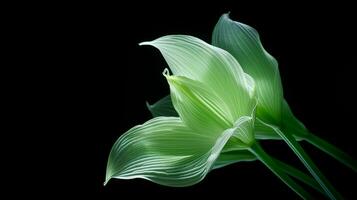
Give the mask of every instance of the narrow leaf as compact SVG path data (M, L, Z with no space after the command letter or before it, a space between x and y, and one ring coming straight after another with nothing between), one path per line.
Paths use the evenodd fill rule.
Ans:
M309 134L305 136L304 135L304 140L305 140L316 147L323 151L342 163L346 166L353 170L355 172L357 172L357 161L349 155L333 145L332 144L313 134Z
M262 148L259 144L258 142L251 146L250 151L263 163L278 177L295 192L301 197L304 199L313 199L309 194L309 193L305 191L302 187L293 180L278 167L274 161Z
M322 194L326 195L324 191L320 186L314 179L307 175L303 172L294 167L287 164L283 162L278 159L273 159L276 165L276 166L289 175L295 178L313 188Z
M276 127L272 127L277 133L289 146L309 171L311 174L320 185L328 196L332 199L343 199L341 195L338 193L327 179L321 172L315 164L300 145L293 137L293 136L286 132L283 133L280 129Z

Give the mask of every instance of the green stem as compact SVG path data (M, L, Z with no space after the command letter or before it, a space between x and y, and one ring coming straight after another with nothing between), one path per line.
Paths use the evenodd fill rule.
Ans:
M281 161L277 159L274 159L274 161L279 168L286 173L291 176L299 180L304 183L313 188L322 194L325 195L325 193L320 186L314 179L307 175L303 172L290 165L286 164L286 163Z
M280 169L269 155L264 151L260 145L256 142L251 146L249 150L262 162L277 176L297 194L304 199L312 199L312 198L309 193L308 193L299 185L292 179L286 174L282 171Z
M236 151L221 152L220 156L219 157L215 162L213 169L215 169L235 163L245 161L253 161L258 159L255 155L248 151L243 150L234 150ZM319 192L325 195L325 193L320 186L315 180L305 173L298 169L280 160L273 157L272 157L277 167L284 172L292 177L293 177L309 186L313 188Z
M347 154L328 142L318 137L313 134L309 134L301 138L323 151L342 163L353 170L355 172L357 172L357 161Z
M295 139L293 136L288 133L284 133L279 129L275 127L272 128L277 132L277 134L285 141L298 157L309 171L315 179L320 185L326 193L330 198L331 199L343 199L342 197L334 188L320 171L311 159L306 153L300 145Z

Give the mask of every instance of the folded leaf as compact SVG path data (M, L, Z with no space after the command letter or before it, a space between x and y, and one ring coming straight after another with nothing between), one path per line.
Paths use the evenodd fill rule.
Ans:
M234 119L233 119L228 106L225 103L213 90L209 90L205 85L198 81L193 80L182 76L170 76L166 75L167 80L170 86L171 96L172 102L181 119L191 128L198 131L203 131L207 130L209 132L219 134L225 129L233 127Z
M170 186L179 187L192 185L202 180L211 169L214 163L227 141L237 129L234 128L228 129L220 134L211 134L194 132L190 128L186 127L179 118L173 117L158 117L150 120L144 124L134 127L121 136L114 145L109 156L106 178L106 183L112 178L126 179L139 178L147 179L159 184Z
M276 60L264 50L256 30L249 26L241 23L230 20L228 14L224 14L219 20L213 31L212 42L213 45L226 50L234 56L245 72L249 74L254 79L256 86L256 91L258 100L257 115L265 121L270 123L279 124L281 119L281 104L283 97L283 92L278 68L278 64Z
M229 107L233 119L237 119L242 116L250 113L250 109L249 105L251 101L252 90L254 90L252 79L247 80L247 77L234 57L226 51L208 44L200 39L191 36L181 35L170 35L162 37L151 42L145 42L140 45L151 45L159 49L169 66L174 75L179 76L183 76L201 82L208 88L216 92L217 95L222 98Z

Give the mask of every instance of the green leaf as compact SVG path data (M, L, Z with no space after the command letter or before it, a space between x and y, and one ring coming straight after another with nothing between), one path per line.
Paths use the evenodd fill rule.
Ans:
M301 141L303 136L308 135L309 135L308 131L305 127L294 115L285 99L284 98L282 105L282 119L281 128L289 133L294 135L296 140ZM255 124L255 130L256 138L259 139L266 139L279 140L283 139L276 133L276 131L269 126L266 126L266 122L265 122L259 117Z
M169 66L174 75L179 76L183 76L200 82L213 91L226 102L225 103L229 108L232 115L230 118L237 120L239 117L250 114L250 107L252 95L254 90L253 81L244 73L239 64L231 54L224 50L213 46L195 37L184 35L170 35L162 37L151 42L144 42L139 45L151 45L159 49Z
M163 116L171 116L175 117L178 116L178 115L172 103L170 95L168 95L163 98L149 107L149 109L154 117ZM255 121L254 128L255 126L254 131L255 139L260 140L282 140L282 139L272 128L267 126L258 119L258 120ZM290 113L292 114L288 106L284 103L283 109L289 109L289 111L285 111ZM294 137L299 141L302 139L299 137ZM299 122L297 123L302 125L299 126L303 127L303 125Z
M224 152L224 148L222 152L214 164L211 170L216 169L232 164L239 162L242 162L253 161L257 160L256 156L247 150L231 151Z
M257 114L260 118L267 122L275 124L280 124L281 118L281 104L283 97L283 91L278 68L278 64L276 60L264 50L256 30L249 26L241 23L233 21L229 18L228 14L224 14L219 20L213 31L212 42L213 45L226 50L234 56L245 72L253 78L255 82L258 101Z
M168 95L151 105L148 102L146 103L147 107L153 116L153 117L166 116L173 116L177 117L178 115L171 101L171 99L170 95Z
M121 136L114 145L109 156L105 184L112 178L126 179L139 178L143 178L167 186L180 187L192 185L202 180L211 169L214 163L227 141L235 132L236 128L227 129L220 134L207 134L207 132L196 132L187 127L179 118L173 117L158 117L150 120L144 124L134 127Z
M261 119L257 118L256 117L254 133L255 133L255 138L258 140L282 140L282 139L271 126L267 126L267 123L263 122ZM304 139L301 137L301 133L298 134L300 135L294 135L295 140L297 141L301 141ZM292 132L297 132L298 129L292 129Z
M159 100L159 101L155 103L149 108L152 113L153 116L178 116L178 115L172 104L171 98L170 95L169 95ZM255 122L254 134L256 139L259 140L282 140L282 139L271 127L264 125L266 124L259 119L258 118ZM287 119L291 117L292 114L286 102L284 100L283 109L283 116L286 116ZM295 132L297 131L295 130L300 130L304 127L301 122L297 122L297 125L300 126L298 129L291 129ZM301 137L296 137L297 141L301 141ZM291 122L289 123L293 123L295 122Z
M216 46L224 49L231 53L238 61L246 73L248 73L255 81L256 92L258 101L257 116L260 119L256 123L256 139L281 139L274 131L261 125L260 121L280 126L288 130L298 137L306 135L307 131L303 124L293 115L287 103L283 98L283 92L277 62L270 54L266 52L261 43L258 33L254 28L239 22L233 21L229 18L228 14L224 14L219 20L213 31L212 40L212 44Z
M173 76L165 75L170 86L170 89L172 102L181 119L191 128L197 131L207 131L215 133L219 133L228 128L232 127L235 120L232 117L229 107L225 103L222 98L217 95L214 91L209 89L205 85L198 81L193 80L182 76Z
M256 119L255 124L255 128L254 130L256 139L263 140L282 140L282 138L270 127L266 126L266 125L261 119L257 118Z
M185 123L188 126L194 130L203 132L220 133L224 130L229 128L236 127L237 129L233 136L238 140L235 140L234 144L245 148L254 142L254 137L253 133L255 116L255 110L253 106L254 100L251 102L249 116L243 116L238 119L232 119L229 107L225 103L217 94L198 81L193 80L182 76L173 76L165 75L169 83L171 94L173 104L180 117Z

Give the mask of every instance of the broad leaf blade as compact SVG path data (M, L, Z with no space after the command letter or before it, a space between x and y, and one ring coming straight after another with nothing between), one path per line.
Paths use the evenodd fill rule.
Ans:
M171 96L172 102L181 119L185 122L185 124L196 131L207 132L215 134L220 134L224 130L233 127L234 120L230 114L229 108L221 98L213 91L208 88L200 82L181 76L166 76L166 77L170 86Z
M156 183L168 186L180 187L192 185L202 180L211 169L214 163L227 141L234 133L234 129L228 129L215 137L209 137L210 134L194 132L185 126L179 118L173 117L158 117L148 121L145 124L134 127L120 137L114 145L111 151L108 162L106 178L106 183L112 178L126 179L141 178L150 180Z
M233 119L237 119L244 115L249 115L250 111L249 106L252 92L250 90L255 89L252 86L252 80L247 81L247 77L234 57L226 51L208 44L200 39L191 36L183 35L171 35L162 37L151 42L145 42L140 45L151 45L159 49L169 66L174 75L186 77L200 82L217 93L226 103L230 107L230 111Z
M154 116L178 116L178 115L172 104L171 98L169 94L161 99L156 103L152 104L155 106L149 108L153 115ZM261 120L256 120L255 123L254 134L256 139L259 140L282 140L282 139L271 127L266 125L266 124L261 122ZM290 109L284 103L283 110L283 115L289 118L288 114L289 116L292 112L286 109ZM297 138L297 140L301 140L301 138Z
M257 97L258 99L257 116L270 123L279 124L281 117L281 104L283 97L283 92L278 68L278 64L276 60L264 50L256 30L249 26L238 22L233 21L229 18L228 14L224 14L219 20L213 31L212 42L213 45L226 50L234 56L245 72L249 74L255 80Z

